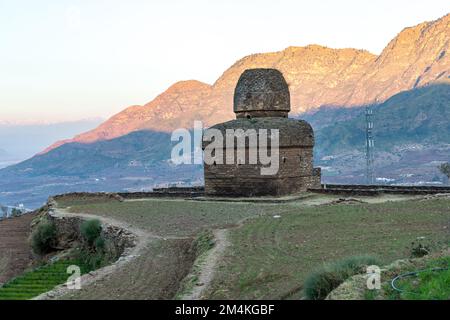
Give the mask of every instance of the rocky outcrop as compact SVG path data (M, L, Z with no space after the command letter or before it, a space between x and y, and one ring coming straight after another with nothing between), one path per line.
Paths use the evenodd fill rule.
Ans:
M47 219L55 223L57 230L58 239L57 240L57 249L62 250L69 249L73 247L75 243L79 243L83 240L81 238L80 227L85 220L80 217L74 217L70 216L66 217L62 216L54 215L51 209L47 215ZM119 258L124 253L127 248L135 247L136 236L124 229L110 224L102 224L102 236L108 244L107 249L111 251L108 255Z
M439 20L422 23L414 27L406 28L395 37L371 65L355 86L349 104L364 104L372 102L383 102L399 92L427 85L431 83L448 81L450 74L450 60L449 56L450 34L450 13Z
M70 249L78 247L83 241L80 229L83 222L92 218L91 216L82 214L78 215L65 214L65 212L61 213L57 206L55 199L64 199L65 195L69 199L73 199L79 197L80 200L85 199L89 195L86 193L74 193L72 194L62 195L50 198L46 206L43 207L31 223L31 228L32 232L42 221L49 221L55 224L56 230L56 238L52 248L57 252L63 252ZM106 248L108 256L118 258L136 245L136 235L120 226L102 221L99 216L99 219L102 223L101 237L109 244ZM90 196L96 199L100 197L107 199L113 199L120 200L122 198L116 194L107 194L95 193Z

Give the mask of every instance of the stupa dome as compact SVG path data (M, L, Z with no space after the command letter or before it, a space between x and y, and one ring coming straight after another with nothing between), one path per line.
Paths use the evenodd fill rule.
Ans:
M248 117L246 118L261 117L286 117L290 109L290 96L288 86L281 72L275 69L248 69L243 72L238 81L234 94L234 108L237 118Z

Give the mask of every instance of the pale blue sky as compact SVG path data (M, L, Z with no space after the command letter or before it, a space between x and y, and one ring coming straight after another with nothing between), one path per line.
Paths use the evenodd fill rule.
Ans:
M287 0L230 0L226 1L196 0L187 1L171 0L152 1L80 0L0 0L0 121L54 121L109 116L130 105L147 103L177 80L195 79L212 84L236 60L248 54L281 50L289 46L302 46L314 43L338 48L349 47L365 49L378 54L388 42L405 27L436 19L450 12L449 0L382 0L372 1L350 0L317 0L313 1Z

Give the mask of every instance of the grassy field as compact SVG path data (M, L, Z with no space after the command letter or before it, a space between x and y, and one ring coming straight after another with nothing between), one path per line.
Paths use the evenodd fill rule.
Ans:
M431 270L423 272L416 277L405 279L401 289L405 291L400 295L400 298L406 300L448 300L450 297L450 269L439 271L433 271ZM450 263L450 259L447 259L447 268Z
M185 242L155 240L144 255L130 265L93 286L88 287L71 297L92 299L107 298L136 299L164 299L173 298L180 281L189 271L193 259L191 243L196 234L205 229L229 228L228 238L231 243L218 267L218 271L207 294L208 299L302 299L302 284L308 274L325 263L355 255L375 255L385 264L397 259L408 257L410 243L418 237L425 237L439 244L448 243L450 224L450 199L411 200L382 203L380 199L374 198L368 203L317 205L324 202L320 195L307 201L301 201L277 204L217 202L151 199L140 201L118 201L101 199L85 203L59 200L58 205L77 213L88 213L113 218L159 235L189 237Z
M350 256L367 254L376 256L383 262L390 262L396 259L408 257L410 243L418 237L425 237L441 244L449 242L450 214L450 200L437 200L392 202L380 204L331 205L306 208L295 208L283 214L278 219L268 216L251 220L242 227L231 231L232 245L220 264L218 273L207 297L215 299L297 299L302 297L302 283L309 273L326 263Z
M271 213L275 214L288 208L286 205L219 202L211 202L175 200L147 199L140 201L127 201L123 202L107 200L102 200L85 204L69 201L59 201L58 205L63 208L69 207L70 211L76 213L85 213L98 215L112 218L123 221L135 226L162 236L193 236L204 229L208 229L232 227L243 219Z

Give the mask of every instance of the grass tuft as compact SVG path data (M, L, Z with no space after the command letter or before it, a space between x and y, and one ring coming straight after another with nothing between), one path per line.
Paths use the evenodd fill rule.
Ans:
M366 266L379 264L376 258L369 256L356 256L347 258L326 266L319 270L309 275L306 279L304 285L304 294L307 299L314 300L324 300L330 292L336 288L347 279L352 276L365 271Z

